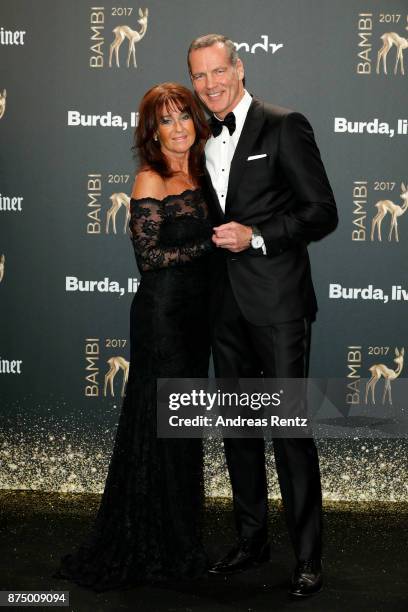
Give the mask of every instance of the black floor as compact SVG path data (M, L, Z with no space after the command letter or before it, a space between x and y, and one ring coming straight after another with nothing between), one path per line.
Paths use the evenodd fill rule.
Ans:
M70 606L62 609L78 612L102 612L124 610L136 610L142 612L255 612L289 610L305 610L327 612L400 612L408 610L408 549L407 545L408 505L396 504L332 504L325 507L325 545L324 566L326 582L322 593L308 600L294 601L287 596L288 579L294 562L287 536L282 512L278 506L272 505L270 515L270 531L273 544L270 564L229 578L215 577L187 583L175 583L165 588L138 587L130 590L96 594L63 580L59 581L50 577L57 567L59 557L73 548L85 535L98 505L99 496L32 492L0 491L1 518L0 553L0 587L4 590L70 590ZM227 550L234 537L230 501L209 499L207 511L206 542L210 557L216 559Z

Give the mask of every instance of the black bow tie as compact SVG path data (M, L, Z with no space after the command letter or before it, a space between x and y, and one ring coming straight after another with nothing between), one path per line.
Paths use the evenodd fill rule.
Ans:
M214 137L216 137L222 132L222 128L225 124L228 130L230 135L232 135L236 128L236 121L235 116L233 112L229 112L226 116L223 121L218 120L214 115L211 116L210 121L210 128Z

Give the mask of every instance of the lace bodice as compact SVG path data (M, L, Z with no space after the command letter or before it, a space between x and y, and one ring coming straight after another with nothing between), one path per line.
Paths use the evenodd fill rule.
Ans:
M193 190L189 189L177 195L168 195L162 201L149 197L138 199L131 199L130 204L131 217L129 225L137 263L140 271L152 270L187 263L201 257L212 249L211 235L212 231L211 224L208 217L208 210L200 189Z

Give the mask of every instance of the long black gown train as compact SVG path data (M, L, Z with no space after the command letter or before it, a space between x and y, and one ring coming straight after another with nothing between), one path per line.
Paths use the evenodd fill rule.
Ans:
M145 198L131 201L131 222L132 240L141 277L140 285L132 304L130 318L130 373L104 492L94 525L85 542L72 554L64 556L56 576L69 579L98 591L150 581L159 581L171 578L193 577L205 572L207 562L200 535L200 522L203 500L202 451L201 439L159 439L156 435L156 378L161 377L208 377L209 337L207 323L207 254L211 249L211 227L201 189L195 189L161 199Z

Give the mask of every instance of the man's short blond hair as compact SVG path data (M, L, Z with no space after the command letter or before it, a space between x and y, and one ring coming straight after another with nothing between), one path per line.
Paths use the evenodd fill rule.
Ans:
M231 40L225 36L218 34L208 34L195 38L189 46L187 58L189 69L191 73L190 60L190 55L192 51L199 49L211 47L216 44L219 43L223 44L226 48L229 59L232 65L235 66L237 62L238 58L238 54L235 45L232 40Z

